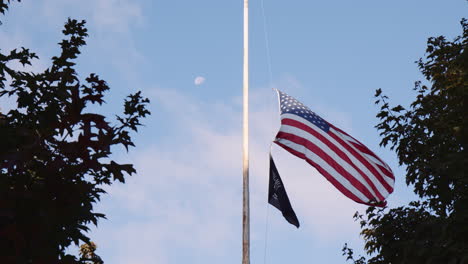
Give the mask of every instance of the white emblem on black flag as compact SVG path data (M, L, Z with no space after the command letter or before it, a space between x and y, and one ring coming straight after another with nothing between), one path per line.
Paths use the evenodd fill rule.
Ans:
M288 222L293 225L299 228L300 225L295 213L291 205L284 186L279 174L272 157L270 153L270 162L269 181L269 185L268 202L282 212L283 215Z

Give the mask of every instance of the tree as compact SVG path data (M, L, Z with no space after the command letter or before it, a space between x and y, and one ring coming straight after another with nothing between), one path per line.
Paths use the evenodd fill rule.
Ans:
M150 100L142 97L140 92L128 96L124 103L123 116L117 116L114 125L103 115L89 111L91 104L95 110L104 103L104 94L109 88L106 82L94 74L90 74L83 82L75 71L75 60L80 53L80 48L86 44L85 39L88 35L84 22L68 18L63 31L65 38L60 44L61 54L52 58L52 66L41 73L33 73L10 68L11 61L19 61L24 67L38 57L26 48L16 49L4 54L0 52L0 96L15 96L18 107L0 115L0 263L87 263L86 255L81 259L65 254L65 249L73 243L78 245L80 241L90 244L87 233L89 223L96 225L100 218L106 218L103 214L95 212L93 206L105 192L102 187L116 181L125 182L125 175L135 174L135 170L131 164L119 164L112 159L111 154L115 147L122 146L128 151L129 146L134 146L130 133L136 132L142 118L150 114L146 107ZM5 6L2 0L0 7L4 10ZM96 256L93 249L92 256Z
M84 263L87 264L103 264L103 262L101 258L97 255L96 256L95 251L97 250L97 246L94 242L90 242L80 246L80 252L81 260L86 262Z
M8 5L10 4L11 0L0 0L0 13L5 14L5 13L8 9L9 6ZM19 2L22 0L16 0ZM0 20L0 25L2 24Z
M416 82L415 86L416 98L408 109L401 106L390 107L386 97L379 88L376 93L376 103L382 107L377 116L381 122L376 126L382 137L380 146L388 146L396 152L400 164L406 167L406 183L413 188L419 199L401 207L390 209L369 208L364 215L356 214L355 219L360 221L366 253L372 257L367 260L363 257L354 259L352 250L345 245L342 253L356 264L405 263L450 263L457 264L468 263L468 92L468 21L464 18L461 22L463 34L450 42L443 36L429 38L425 59L420 59L417 63L428 84Z

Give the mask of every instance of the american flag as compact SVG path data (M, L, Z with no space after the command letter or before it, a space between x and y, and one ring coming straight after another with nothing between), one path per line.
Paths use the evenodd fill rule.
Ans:
M394 176L389 166L364 145L350 135L321 118L307 107L289 95L277 90L280 102L281 120L281 126L274 142L294 155L305 160L314 167L343 194L356 202L367 205L382 206L386 204L385 198L393 192Z

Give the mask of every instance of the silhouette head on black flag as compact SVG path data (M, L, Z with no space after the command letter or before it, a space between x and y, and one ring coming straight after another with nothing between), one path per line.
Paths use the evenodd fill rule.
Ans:
M270 160L269 181L269 185L268 202L282 212L283 215L288 222L293 225L299 228L300 225L295 213L291 205L284 186L279 174L272 157L270 153Z

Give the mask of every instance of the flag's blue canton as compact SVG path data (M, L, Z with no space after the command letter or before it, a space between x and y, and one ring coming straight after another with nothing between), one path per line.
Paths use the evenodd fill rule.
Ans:
M281 114L293 114L301 117L323 130L323 131L328 132L330 127L326 121L316 114L303 104L292 97L282 92L278 91L280 96L280 102Z

